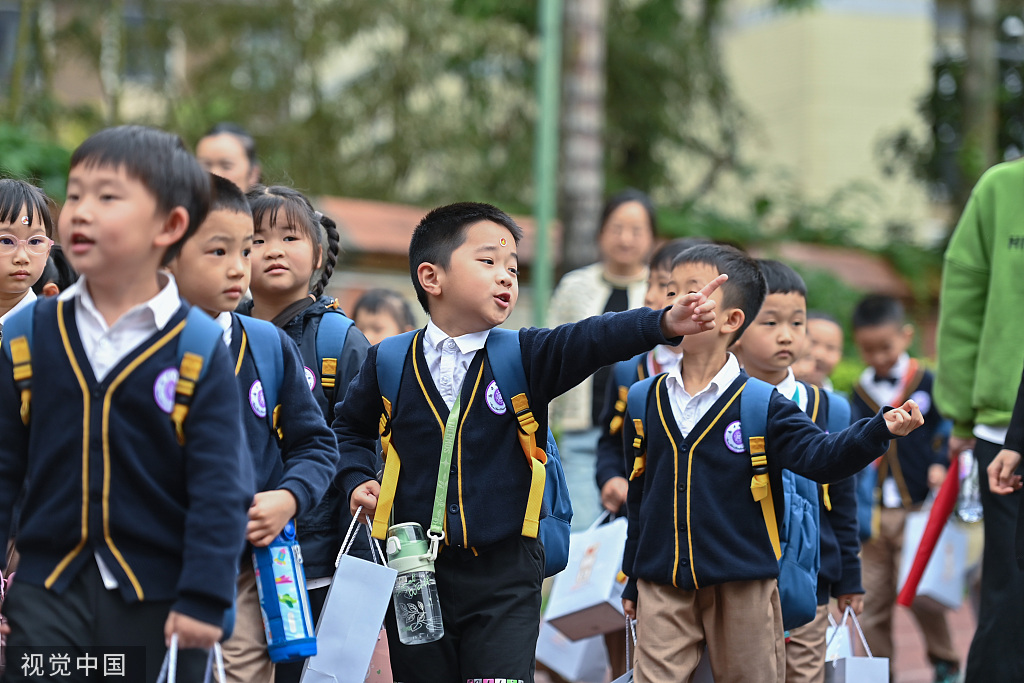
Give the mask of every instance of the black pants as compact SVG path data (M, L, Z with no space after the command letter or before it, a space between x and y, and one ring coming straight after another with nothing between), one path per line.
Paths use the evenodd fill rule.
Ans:
M540 622L541 584L543 579L544 553L541 543L536 539L517 537L500 542L476 555L467 550L444 548L435 563L436 577L445 633L443 638L432 643L406 646L399 641L393 606L387 610L385 622L395 683L464 683L478 679L502 679L527 682L534 681L535 654Z
M4 682L55 680L95 681L103 679L104 655L126 654L125 677L108 680L156 682L165 655L164 628L172 601L125 602L118 591L105 589L96 562L89 561L62 594L15 580L4 604L4 613L10 623L11 633L8 639L8 657ZM203 680L208 654L206 650L191 649L179 651L177 680L183 683ZM36 653L41 656L44 676L25 676L32 670L22 668L22 654ZM53 656L70 655L68 670L70 677L53 676ZM90 672L79 666L78 657L98 657L97 668Z
M1015 539L1021 493L1004 496L994 494L989 490L986 469L1002 447L996 444L978 440L974 449L980 471L979 479L984 516L984 550L982 564L981 594L977 628L969 650L966 671L966 683L997 683L1024 680L1024 650L1020 646L1021 636L1024 632L1024 576L1017 564L1015 554Z

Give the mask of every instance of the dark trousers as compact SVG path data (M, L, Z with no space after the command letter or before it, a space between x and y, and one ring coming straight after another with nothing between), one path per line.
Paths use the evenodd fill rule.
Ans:
M1004 496L992 494L989 489L986 469L1002 447L996 444L978 440L974 449L980 471L979 482L984 515L984 548L982 564L981 594L977 628L967 657L966 683L991 683L1015 681L1024 681L1024 650L1020 646L1021 635L1024 631L1024 576L1016 562L1014 543L1021 493Z
M476 555L467 550L444 547L435 564L436 577L445 633L443 638L432 643L406 646L399 641L393 606L388 608L385 620L394 679L403 683L464 683L478 679L502 679L529 682L534 681L535 653L540 621L541 592L544 564L544 549L537 539L517 537L497 543Z
M299 683L306 659L295 662L281 663L276 664L275 683ZM312 624L317 624L324 607L329 590L329 586L307 591L311 613Z
M26 677L18 653L42 652L46 674L51 672L51 655L70 653L70 677L59 680L96 681L103 676L103 656L99 656L99 670L89 674L76 666L76 658L96 656L99 651L115 654L122 651L127 654L126 677L118 680L156 681L165 656L164 629L172 601L125 602L118 591L105 589L96 562L89 561L64 592L59 594L44 588L15 580L2 608L12 629L8 641L8 663L3 680L7 682L46 680L39 677ZM202 681L208 654L206 650L191 649L179 651L177 681ZM144 666L134 654L144 652Z

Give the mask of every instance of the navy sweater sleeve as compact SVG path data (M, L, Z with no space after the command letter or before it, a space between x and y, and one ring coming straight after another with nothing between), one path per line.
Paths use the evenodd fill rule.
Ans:
M276 488L291 491L297 502L297 517L316 505L330 485L338 463L338 451L335 436L321 416L321 412L307 384L298 348L282 330L278 329L282 347L284 371L279 394L281 409L280 424L282 436L280 441L281 455L285 467Z
M836 597L843 595L864 593L861 583L861 565L859 556L860 544L857 516L857 502L855 492L855 479L851 476L833 483L829 487L829 496L832 508L826 513L840 550L841 567L841 578L831 585L831 596Z
M377 477L377 456L376 447L380 417L383 411L383 405L377 381L376 362L379 346L373 346L368 349L361 369L349 384L343 401L336 405L333 427L338 443L340 461L335 481L336 487L345 493L346 501L350 500L352 491L361 484Z
M173 610L211 624L221 625L225 608L229 606L233 596L238 557L244 546L247 512L253 497L251 481L244 474L243 459L247 457L240 413L241 403L227 346L217 344L204 379L198 383L185 424L185 452L189 506L186 516L182 550L183 565L177 589L178 597L172 606Z

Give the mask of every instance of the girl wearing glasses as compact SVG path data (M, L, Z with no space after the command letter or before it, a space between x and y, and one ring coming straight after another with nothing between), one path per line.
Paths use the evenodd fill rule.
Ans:
M0 335L5 320L13 313L37 298L31 288L43 272L53 240L49 237L52 232L52 221L49 209L49 200L40 189L23 181L11 179L0 179Z

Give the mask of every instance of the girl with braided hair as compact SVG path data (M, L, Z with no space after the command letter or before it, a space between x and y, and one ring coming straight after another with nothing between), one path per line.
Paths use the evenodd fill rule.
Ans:
M336 223L315 209L303 194L289 187L255 185L246 193L254 219L255 232L251 256L252 277L250 285L252 300L239 308L239 312L270 321L285 331L299 347L307 382L328 426L333 420L335 405L343 399L346 388L361 366L369 345L365 337L342 313L337 301L323 294L337 263L340 246ZM318 620L324 604L335 561L351 517L344 496L331 487L316 507L301 515L296 521L309 592L309 600L314 620ZM280 683L299 682L302 666L301 662L276 665L276 680ZM363 534L351 553L371 560L368 544Z

